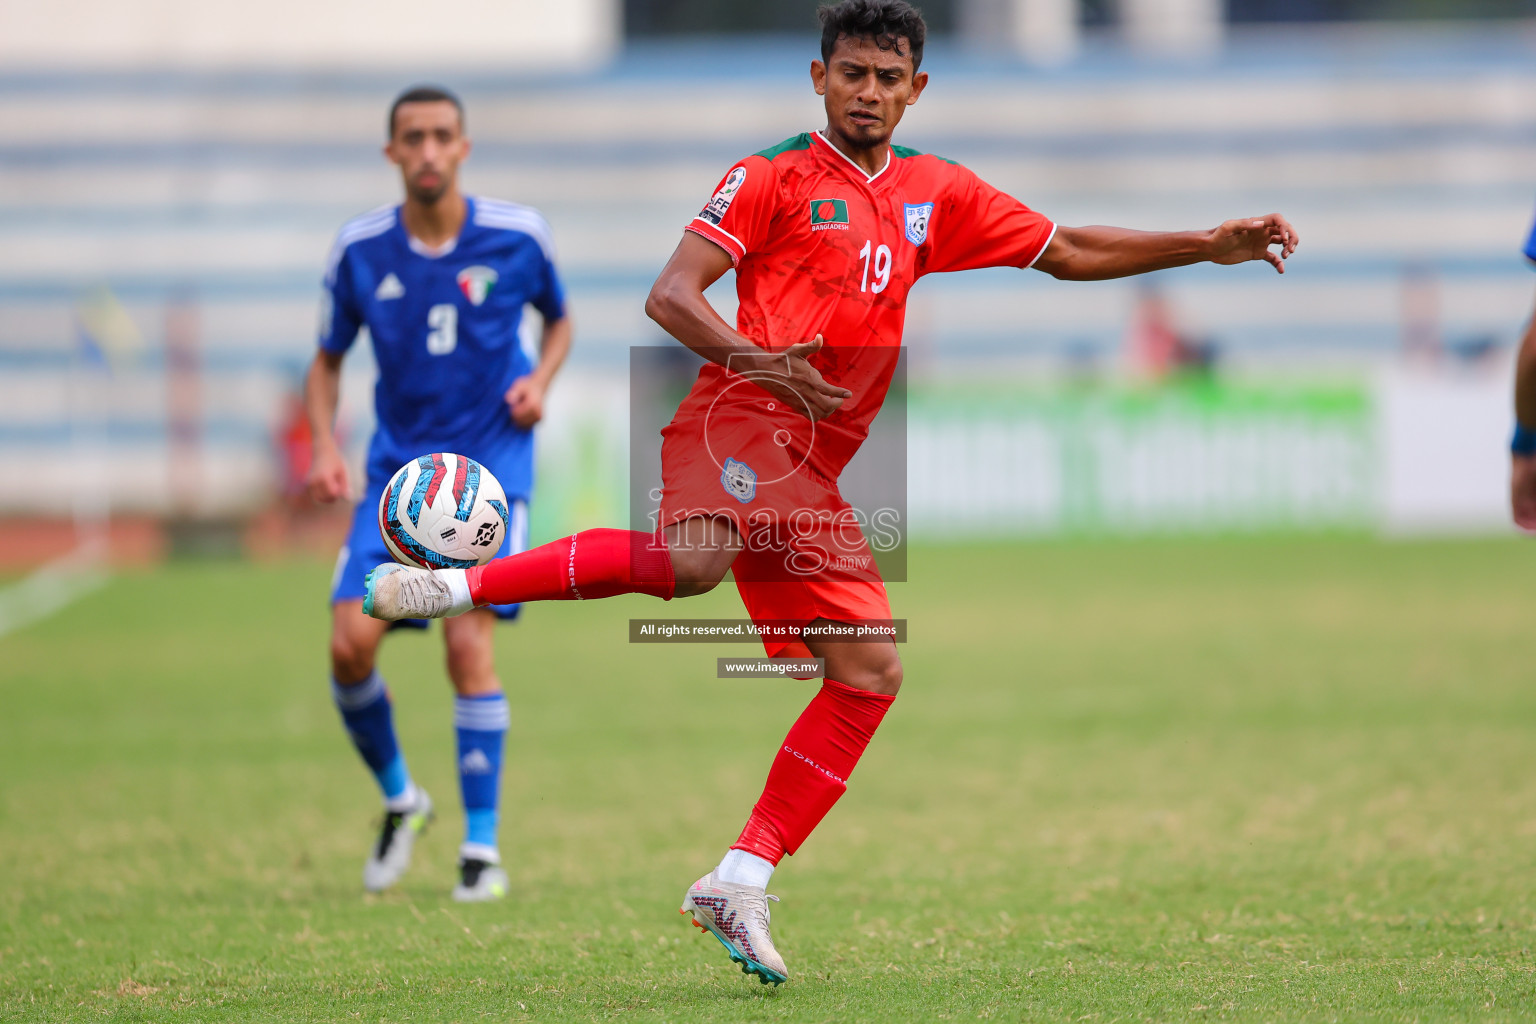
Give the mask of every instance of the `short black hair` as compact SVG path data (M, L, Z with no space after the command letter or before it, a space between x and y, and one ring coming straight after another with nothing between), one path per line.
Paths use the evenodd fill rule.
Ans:
M882 50L894 51L898 56L911 56L914 74L921 62L926 33L926 25L920 10L903 0L841 0L837 3L821 6L817 13L822 26L821 51L823 61L828 62L838 38L870 39ZM909 52L903 52L901 38L906 38Z
M388 122L388 137L392 139L394 135L397 111L402 105L410 103L435 102L447 102L452 104L458 113L461 129L464 121L464 107L458 96L444 87L432 85L416 85L405 90L393 102L390 108Z

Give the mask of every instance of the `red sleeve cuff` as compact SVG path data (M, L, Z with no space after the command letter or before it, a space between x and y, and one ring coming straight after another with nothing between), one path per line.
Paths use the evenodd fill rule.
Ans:
M738 238L698 216L686 225L684 229L700 235L724 249L730 257L734 267L745 256L745 247Z
M1029 269L1033 267L1049 246L1057 230L1057 226L1054 222L1050 222L1050 229L1044 240L1037 251L1027 262L1022 265L1021 269Z

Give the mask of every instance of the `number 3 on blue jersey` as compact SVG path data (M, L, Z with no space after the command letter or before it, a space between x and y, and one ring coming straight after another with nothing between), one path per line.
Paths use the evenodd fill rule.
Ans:
M426 347L429 354L436 355L445 355L453 352L457 345L457 329L458 313L457 308L452 302L432 305L427 312L427 323L429 331L426 337Z
M504 397L514 380L533 371L533 359L518 341L526 306L534 308L547 325L565 317L564 291L556 269L550 228L536 210L468 195L465 221L453 246L429 253L413 243L401 220L399 206L386 206L344 225L327 260L319 348L338 356L367 334L378 371L373 400L378 426L368 456L385 480L403 462L430 451L455 451L473 456L496 475L509 497L526 498L533 487L532 434L513 420Z

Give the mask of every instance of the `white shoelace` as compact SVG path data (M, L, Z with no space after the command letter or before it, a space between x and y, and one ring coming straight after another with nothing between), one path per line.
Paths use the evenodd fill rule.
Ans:
M767 901L780 902L778 895L764 893L760 895L755 890L748 890L741 898L747 910L762 916L765 926L771 922L771 916L770 909L767 905Z
M448 608L451 602L451 596L446 585L431 574L412 574L402 582L401 591L403 608L427 617L437 617Z

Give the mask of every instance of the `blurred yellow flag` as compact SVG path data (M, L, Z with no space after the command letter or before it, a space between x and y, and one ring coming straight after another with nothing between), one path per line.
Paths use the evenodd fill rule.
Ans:
M81 296L76 305L75 316L79 331L79 342L87 357L105 363L118 360L143 348L143 337L126 308L110 289L103 284Z

